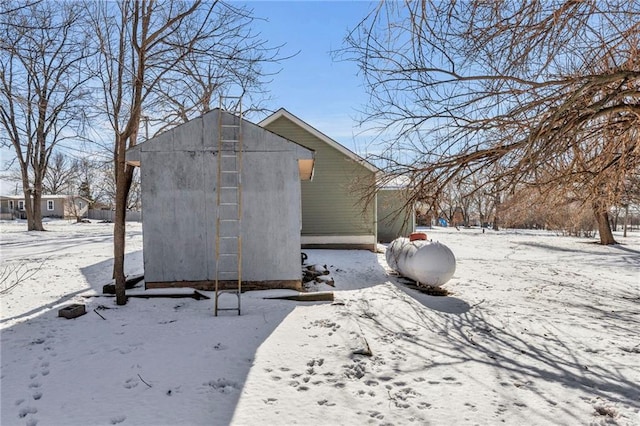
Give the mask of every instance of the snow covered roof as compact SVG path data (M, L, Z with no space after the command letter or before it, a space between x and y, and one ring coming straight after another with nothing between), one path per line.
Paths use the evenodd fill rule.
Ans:
M406 189L412 186L411 183L411 179L407 176L402 175L390 177L392 176L385 175L380 177L377 182L379 189L384 190L393 190Z

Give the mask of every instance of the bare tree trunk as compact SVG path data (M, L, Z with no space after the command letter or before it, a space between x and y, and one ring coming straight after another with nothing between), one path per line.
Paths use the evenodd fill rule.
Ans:
M41 201L42 195L42 174L40 169L39 171L35 173L34 185L33 196L33 209L34 217L33 221L34 225L34 230L41 231L45 230L43 226L42 219L42 205ZM43 166L42 164L39 166L46 169L46 162Z
M627 236L628 221L629 215L629 206L627 203L625 206L625 216L624 220L623 237L626 238Z
M133 175L133 168L125 163L126 147L126 139L120 135L116 141L117 151L115 164L116 184L115 209L114 232L114 271L116 298L116 305L122 305L126 304L126 297L125 290L126 278L124 270L125 244L126 218L127 201Z
M28 186L23 186L24 198L25 196L24 205L25 211L27 218L27 231L45 231L42 221L41 202L41 192L39 193Z
M42 217L42 210L41 199L42 195L41 191L34 191L33 196L33 222L34 230L39 231L43 231L45 230L43 226Z
M24 199L24 209L26 214L27 224L27 230L32 231L37 230L36 227L34 217L33 203L31 193L31 191L28 186L24 186L23 189L25 201ZM24 181L27 183L28 185L28 181Z
M602 204L603 203L594 202L594 214L596 218L598 225L598 229L600 237L600 244L605 245L617 244L612 233L607 210Z
M498 232L500 223L499 222L499 214L500 206L501 202L500 195L496 195L494 209L495 209L493 225L492 229Z
M126 278L124 274L125 229L126 230L125 222L126 208L126 195L121 181L118 181L116 192L114 231L114 271L116 298L116 305L122 305L126 304L125 284Z

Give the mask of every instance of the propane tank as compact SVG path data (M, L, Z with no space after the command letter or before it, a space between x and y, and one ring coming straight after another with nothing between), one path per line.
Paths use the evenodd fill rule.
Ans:
M402 276L412 279L421 285L436 287L443 285L453 276L456 266L456 261L453 252L445 245L439 242L426 241L426 235L423 239L415 239L401 237L393 240L386 250L386 259L388 265Z

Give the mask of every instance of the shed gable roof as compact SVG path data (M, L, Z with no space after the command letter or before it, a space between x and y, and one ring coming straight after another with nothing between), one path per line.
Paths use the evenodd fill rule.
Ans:
M210 135L218 134L218 124L232 124L237 117L229 112L216 108L200 116L151 138L130 148L126 152L126 160L128 164L135 166L141 166L141 152L149 152L198 151L217 150L217 142ZM314 165L314 151L296 142L283 137L243 118L243 151L250 152L259 152L266 151L270 152L283 151L293 152L298 160L301 180L312 180ZM257 143L257 139L266 139L267 143Z
M259 126L265 127L274 122L280 118L285 118L314 136L320 140L338 151L350 159L360 164L369 170L375 173L380 171L377 167L347 148L291 113L284 108L278 110L258 123Z

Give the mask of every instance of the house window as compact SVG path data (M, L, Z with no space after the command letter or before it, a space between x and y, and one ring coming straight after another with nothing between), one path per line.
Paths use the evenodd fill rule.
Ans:
M25 209L24 205L24 201L23 200L19 200L18 203L18 208L20 211L24 211Z
M54 209L54 201L52 200L47 200L47 210L49 211L53 211Z
M78 201L78 209L82 209L83 205L82 201Z
M9 200L9 209L12 210L14 209L14 204L13 200Z

